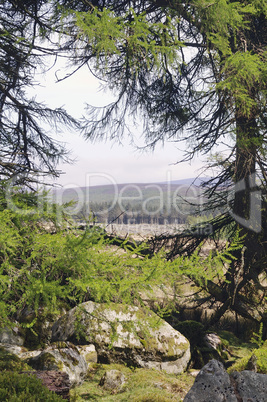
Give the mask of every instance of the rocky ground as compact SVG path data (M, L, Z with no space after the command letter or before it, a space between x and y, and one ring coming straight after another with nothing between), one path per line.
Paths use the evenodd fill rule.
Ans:
M46 334L46 344L31 350L27 346L27 336L19 326L13 329L7 328L0 331L0 400L10 400L10 393L14 388L19 401L30 400L20 394L33 387L32 393L39 392L42 387L32 383L32 377L39 379L46 387L54 392L48 397L31 396L31 402L68 400L75 401L123 401L152 402L177 401L196 402L212 400L213 402L250 400L252 402L266 402L267 388L267 341L263 341L258 333L251 343L243 343L229 331L205 332L202 324L196 321L185 321L180 323L179 332L147 308L141 308L112 303L108 304L101 304L86 302L64 314L53 322L42 322L41 334ZM23 382L14 376L15 372L26 378ZM11 388L6 385L7 379L13 384ZM56 399L50 396L55 395Z

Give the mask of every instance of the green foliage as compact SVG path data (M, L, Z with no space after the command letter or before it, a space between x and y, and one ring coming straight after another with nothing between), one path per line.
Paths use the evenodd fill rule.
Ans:
M207 285L206 287L208 281L213 281L217 282L223 279L227 283L225 276L226 269L230 262L235 259L234 255L234 251L242 249L244 239L239 237L238 232L229 244L227 241L222 252L217 250L209 252L207 256L203 256L200 252L201 246L189 257L180 257L174 260L171 265L172 272L177 275L185 275L195 282L196 285L208 290Z
M33 376L29 376L27 375L9 371L0 372L0 401L20 402L24 402L28 401L35 402L59 402L64 400L43 386L40 380Z
M63 305L71 307L87 300L102 302L112 301L117 302L131 302L136 298L140 299L139 290L152 285L155 279L164 272L165 263L159 254L152 259L137 256L142 250L143 246L136 246L134 252L126 251L117 247L111 246L104 236L104 232L95 227L89 227L83 232L61 222L61 226L56 227L53 221L56 216L31 208L31 214L21 214L15 211L5 209L0 212L0 231L1 243L0 266L1 282L0 291L1 297L0 314L1 326L7 325L7 319L19 315L26 307L32 309L31 322L25 322L25 327L29 328L34 326L41 306L43 315L58 313ZM24 207L29 212L28 205Z
M70 308L82 302L90 300L98 302L123 302L129 304L138 301L142 304L140 292L153 289L153 286L167 282L171 284L177 280L177 275L186 275L202 285L210 278L220 278L223 274L224 264L229 262L234 245L228 246L223 253L210 254L205 258L196 253L190 258L180 257L173 261L166 261L164 252L151 256L143 254L144 245L133 244L133 250L126 249L126 241L122 242L120 247L113 246L99 227L89 225L84 232L76 229L69 221L66 225L62 219L60 225L56 225L57 213L45 212L54 210L51 206L40 210L31 207L27 203L27 196L23 195L21 203L25 205L26 214L6 209L0 210L0 235L1 239L0 268L1 281L0 290L1 299L0 310L0 321L2 326L7 325L7 321L15 317L23 317L22 313L26 308L30 313L30 319L24 320L25 328L34 328L41 311L43 316L59 313L61 308ZM34 195L30 194L28 199L32 201ZM18 199L20 194L15 194Z
M262 346L258 349L254 349L251 353L239 360L232 366L228 370L229 372L246 370L250 360L253 359L254 362L258 372L263 374L267 374L267 342L265 341Z
M168 64L172 65L177 63L178 54L177 49L182 46L182 42L178 38L176 26L177 18L166 17L164 22L151 23L146 13L138 14L131 8L121 16L115 16L113 12L105 8L101 11L95 6L91 12L75 12L76 24L78 28L78 39L88 44L97 59L97 69L103 68L103 57L105 69L108 69L108 64L113 55L120 55L122 47L126 48L125 56L131 75L137 74L141 67L145 67L149 70L152 66L158 73L162 71L162 65Z
M250 52L236 52L228 57L225 62L222 71L222 80L217 85L217 90L223 90L233 95L232 101L234 101L240 113L238 114L249 117L253 108L255 108L257 104L257 100L255 98L253 88L266 81L267 72L266 63L266 56L254 54Z
M259 332L257 333L253 333L253 335L251 339L251 342L257 344L257 345L259 348L264 344L263 335L263 323L260 324Z
M25 363L15 355L6 351L5 349L1 347L0 350L0 372L5 370L6 371L10 371L14 372L23 371L21 370L28 371L32 369Z
M110 402L134 401L139 402L144 401L157 402L181 401L194 383L194 377L187 374L177 375L166 374L162 371L138 368L132 369L123 365L115 364L105 365L95 364L89 368L87 378L84 383L71 391L71 401L79 401L92 400ZM116 392L116 390L107 390L98 385L105 372L113 369L118 370L126 377L126 383L123 392Z

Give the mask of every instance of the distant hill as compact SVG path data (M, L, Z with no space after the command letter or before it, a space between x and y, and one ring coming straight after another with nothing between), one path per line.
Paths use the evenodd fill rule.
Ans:
M184 185L188 185L188 186L192 185L199 186L204 182L208 181L211 178L203 177L200 177L196 178L190 178L177 180L171 181L171 184ZM163 183L165 183L164 181Z
M114 185L103 185L87 187L71 188L62 188L53 190L52 196L55 201L61 203L68 202L72 200L82 202L83 199L85 203L108 203L112 202L119 197L123 202L136 203L148 200L156 199L160 200L160 198L166 202L170 199L174 202L174 198L185 197L195 197L200 194L201 190L199 187L203 181L207 181L207 178L190 178L188 179L176 180L168 182L148 183L125 183Z

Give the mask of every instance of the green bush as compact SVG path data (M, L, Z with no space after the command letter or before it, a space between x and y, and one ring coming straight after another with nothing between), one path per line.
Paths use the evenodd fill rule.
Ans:
M95 226L88 225L85 231L78 230L68 221L64 221L60 208L50 204L33 194L26 194L22 192L15 192L12 199L13 208L9 209L0 188L0 327L6 325L15 318L21 322L25 328L38 332L38 320L41 314L43 320L61 312L62 308L68 309L86 301L105 302L142 303L140 292L166 282L170 285L176 281L178 276L185 275L195 278L201 283L212 277L223 275L223 263L229 260L230 253L227 249L224 255L218 253L214 256L208 256L205 260L196 253L189 258L179 257L172 262L165 260L163 252L152 256L140 256L144 245L136 245L131 252L122 244L123 251L111 245L104 231ZM29 312L26 320L24 311Z
M13 371L31 370L31 368L25 363L21 360L15 355L8 352L4 349L0 347L0 371L6 370Z
M267 341L265 341L261 348L255 349L247 356L239 360L227 370L230 372L237 371L242 371L247 369L247 366L252 356L254 357L254 359L258 373L267 374Z
M175 325L175 329L182 333L189 341L192 348L193 347L202 343L203 341L203 337L205 333L204 329L204 325L196 321L192 320L186 320L188 321L183 321L178 323Z
M59 402L64 400L43 386L40 380L35 377L8 371L3 371L5 372L0 372L0 400L4 402L6 401L11 402Z

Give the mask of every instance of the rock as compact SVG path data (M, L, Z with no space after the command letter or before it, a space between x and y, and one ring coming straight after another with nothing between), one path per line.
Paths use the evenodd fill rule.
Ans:
M209 333L204 335L204 342L207 347L216 350L218 353L221 347L222 343L222 342L220 338L217 334L211 333Z
M70 341L76 344L94 344L98 355L98 359L100 363L125 363L132 366L158 369L159 370L164 370L168 373L178 374L182 372L186 369L190 359L190 346L188 340L181 334L154 313L148 309L111 303L106 305L92 302L86 302L71 310L57 321L52 328L52 341Z
M22 324L28 324L24 330L24 345L29 349L37 349L43 347L51 341L51 330L52 326L55 321L59 316L59 314L54 314L47 312L44 308L40 307L37 312L31 307L26 306L23 310L17 313L17 320Z
M194 384L184 399L184 402L236 402L237 400L233 388L231 387L230 378L228 374L225 370L222 363L216 360L212 360L202 368L196 378Z
M1 344L5 344L21 346L24 344L24 340L19 331L18 327L14 327L12 328L4 328L0 330L0 342Z
M51 371L53 370L49 371L38 371L22 372L23 374L32 375L33 375L40 379L45 387L46 387L51 391L55 392L58 395L65 399L69 400L70 398L69 392L70 390L70 383L68 374L57 371Z
M57 370L68 374L71 385L77 385L81 383L83 379L87 372L87 368L88 366L84 358L80 354L78 350L75 345L74 345L69 342L64 343L57 343L53 344L42 351L38 356L28 359L27 363L32 367L37 370L46 370L44 371L53 370Z
M1 347L6 350L6 351L15 355L21 359L25 359L39 355L41 352L41 350L36 350L28 351L28 349L22 346L12 345L5 343L1 343L0 346Z
M202 368L197 376L193 386L185 397L183 402L221 402L225 401L230 402L267 402L267 375L255 373L250 371L234 372L229 376L220 362L212 359L209 363Z
M267 375L245 370L241 372L233 372L230 377L231 377L231 382L237 396L237 401L241 401L248 402L246 401L257 402L267 402Z
M248 361L247 365L246 365L245 369L248 370L252 371L257 372L257 358L254 353L253 353Z
M87 364L93 363L97 363L98 359L97 353L94 345L92 344L90 345L77 345L77 348L80 354L85 360Z
M114 370L109 370L105 372L104 376L101 379L99 385L103 387L104 389L115 392L114 391L118 392L122 391L124 386L126 382L126 378L123 374L123 373L118 370L112 369Z

